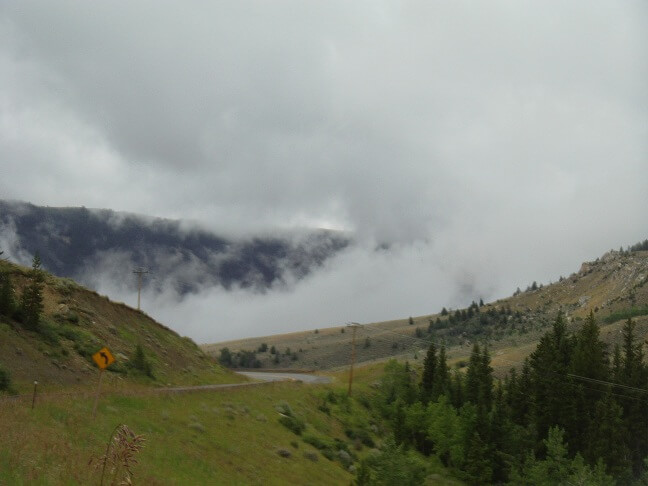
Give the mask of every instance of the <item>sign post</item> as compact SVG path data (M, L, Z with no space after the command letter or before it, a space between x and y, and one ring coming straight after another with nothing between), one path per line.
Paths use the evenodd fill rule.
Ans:
M107 347L104 347L96 353L92 355L92 359L97 365L99 369L99 378L94 404L92 414L93 417L95 417L99 398L103 374L104 370L111 364L116 361Z
M38 381L34 381L34 387L32 401L32 410L34 409L35 405L36 396L37 390Z

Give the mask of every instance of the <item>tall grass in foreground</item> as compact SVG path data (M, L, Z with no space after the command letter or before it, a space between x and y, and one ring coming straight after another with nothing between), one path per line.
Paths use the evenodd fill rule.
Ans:
M104 454L106 442L117 424L127 424L133 433L145 437L147 445L137 454L138 464L132 464L131 473L135 484L159 485L174 484L349 484L353 476L338 463L323 459L313 461L309 454L319 454L317 449L297 440L296 436L279 423L276 405L283 401L289 402L293 410L317 433L343 436L342 427L335 419L317 410L317 387L308 388L300 384L280 383L265 386L173 395L124 396L110 395L102 397L95 421L91 416L92 401L84 397L59 396L43 398L32 411L28 400L0 400L0 484L41 484L45 485L100 484L101 473L89 461ZM281 457L279 450L293 451L289 458Z

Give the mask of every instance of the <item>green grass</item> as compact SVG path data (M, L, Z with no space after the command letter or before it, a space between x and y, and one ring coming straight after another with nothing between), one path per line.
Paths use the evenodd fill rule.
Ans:
M326 428L334 433L342 428L335 419L324 415L316 409L317 397L303 385L286 383L239 389L171 395L146 394L141 396L109 395L101 399L96 420L91 417L92 394L38 400L34 411L29 400L0 402L0 437L0 484L98 484L98 472L87 466L89 459L102 455L111 432L118 423L125 423L136 433L145 435L146 445L138 455L139 464L134 468L135 484L277 484L349 484L353 476L338 463L322 459L314 462L303 454L315 450L281 425L276 407L281 402L288 402L294 413L305 421L307 429L314 430L312 423L326 422ZM277 454L278 449L289 449L293 456L285 459ZM299 442L297 450L290 443Z
M93 392L86 387L68 395L40 396L33 411L30 395L18 400L0 400L0 484L31 485L99 484L100 471L87 463L103 454L110 434L118 424L124 424L145 438L144 448L136 455L138 463L133 469L133 484L162 485L208 484L221 485L349 485L355 477L343 463L350 457L355 465L372 450L363 438L368 437L378 448L389 433L382 427L374 427L379 421L363 403L366 391L376 376L377 369L365 370L358 368L356 397L348 399L345 382L329 385L307 385L297 382L272 383L257 386L176 394L160 393L143 386L125 385L119 390L114 386L100 399L96 418L92 418ZM286 414L286 409L306 425L301 435L296 435L280 423L280 411ZM462 484L451 479L442 466L430 459L432 484ZM291 457L281 457L279 450L289 451Z
M648 306L644 307L635 307L615 312L604 318L603 322L608 324L623 320L630 318L646 315L648 315Z

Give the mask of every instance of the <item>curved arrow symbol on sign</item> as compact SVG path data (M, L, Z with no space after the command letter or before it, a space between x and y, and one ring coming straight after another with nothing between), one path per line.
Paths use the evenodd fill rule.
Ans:
M100 352L101 358L102 356L104 360L107 367L109 361L108 357L104 352Z

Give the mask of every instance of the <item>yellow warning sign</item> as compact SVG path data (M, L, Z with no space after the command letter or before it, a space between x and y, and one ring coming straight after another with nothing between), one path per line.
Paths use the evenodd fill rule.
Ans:
M92 358L100 369L104 369L114 362L115 360L108 348L106 346L96 353L92 355Z

